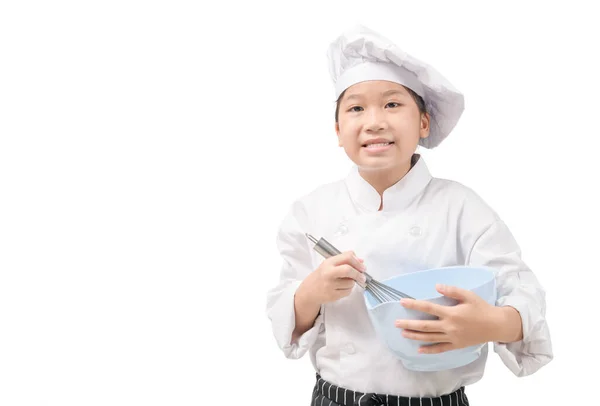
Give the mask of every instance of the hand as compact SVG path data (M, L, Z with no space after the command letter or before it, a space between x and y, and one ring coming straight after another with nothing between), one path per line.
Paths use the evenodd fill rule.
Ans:
M508 335L513 335L516 328L520 329L520 315L516 322L513 314L507 315L506 311L519 313L512 308L497 307L489 304L473 292L456 287L437 285L436 289L443 295L457 300L458 304L454 306L445 306L418 300L402 299L401 304L407 308L425 312L437 316L439 320L397 320L395 326L404 330L403 337L435 344L424 345L419 349L419 353L434 354L493 341L500 341Z
M307 279L310 294L318 304L322 304L338 300L350 294L354 286L356 280L364 285L366 278L363 273L366 268L361 259L357 258L353 251L348 251L338 255L327 258Z

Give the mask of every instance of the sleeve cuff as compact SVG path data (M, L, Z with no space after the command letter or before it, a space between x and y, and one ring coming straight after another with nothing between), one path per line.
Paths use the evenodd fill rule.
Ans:
M507 296L499 299L496 306L510 306L516 309L522 318L523 339L519 341L510 343L494 343L494 350L499 356L503 362L516 376L521 377L533 374L543 366L549 363L553 358L550 337L547 324L542 314L540 309L528 302L524 298Z
M294 299L296 291L301 283L301 281L295 281L287 286L280 296L277 305L271 309L270 316L273 326L273 331L277 342L287 358L297 359L302 357L316 341L319 334L324 328L323 317L323 306L321 306L321 310L314 323L313 327L307 331L296 340L292 342L292 335L295 328L295 314Z

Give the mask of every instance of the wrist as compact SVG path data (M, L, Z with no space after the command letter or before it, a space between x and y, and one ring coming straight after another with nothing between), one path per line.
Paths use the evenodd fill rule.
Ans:
M313 274L309 274L302 282L297 289L295 299L297 303L304 307L313 308L320 308L322 303L318 298L316 294L317 290L315 289L314 282Z
M510 306L503 306L499 307L494 307L494 311L495 317L491 318L494 320L494 337L493 342L508 343L519 341L522 339L522 320L519 312L514 308Z

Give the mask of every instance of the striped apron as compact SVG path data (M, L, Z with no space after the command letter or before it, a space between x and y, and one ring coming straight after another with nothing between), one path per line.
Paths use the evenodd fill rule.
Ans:
M452 393L433 398L405 397L399 396L357 392L339 387L323 380L317 372L317 381L313 390L311 406L470 406L463 386Z

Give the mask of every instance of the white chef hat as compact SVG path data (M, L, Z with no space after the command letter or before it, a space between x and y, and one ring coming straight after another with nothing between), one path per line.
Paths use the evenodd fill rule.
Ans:
M404 52L392 42L375 32L363 26L359 25L338 37L329 47L327 54L329 62L329 71L335 85L335 95L336 101L342 92L354 84L369 80L386 80L401 84L409 88L424 99L427 111L431 116L429 137L420 139L420 145L430 149L436 147L446 138L456 125L464 109L464 96L438 72L434 68Z

